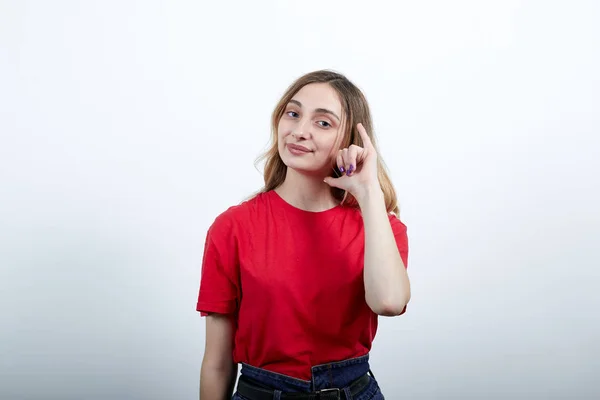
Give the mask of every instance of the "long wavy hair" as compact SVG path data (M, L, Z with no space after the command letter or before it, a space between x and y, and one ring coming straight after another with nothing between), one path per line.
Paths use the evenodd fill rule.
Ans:
M301 76L289 86L273 111L271 119L271 131L272 135L270 147L265 153L258 157L255 164L265 161L264 172L264 187L256 194L267 192L276 188L284 182L286 176L287 168L280 156L278 149L278 128L279 122L289 102L300 89L309 84L316 83L327 83L336 91L342 104L343 116L341 139L339 148L346 148L353 144L363 147L362 140L356 126L360 121L363 125L377 151L378 175L381 188L383 192L387 211L399 217L399 210L396 193L384 163L377 148L371 115L367 100L361 90L342 74L329 70L318 70ZM342 204L353 207L359 207L356 199L349 193L343 190L331 187L332 195ZM337 177L337 170L334 159L332 156L332 171L331 176Z

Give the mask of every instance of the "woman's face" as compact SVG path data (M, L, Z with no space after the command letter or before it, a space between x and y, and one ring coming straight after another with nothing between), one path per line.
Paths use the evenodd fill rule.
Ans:
M342 131L342 107L336 91L327 83L314 83L305 86L295 94L287 105L278 125L278 146L279 154L286 166L301 172L313 174L328 175L331 170L331 161L335 154L337 140Z

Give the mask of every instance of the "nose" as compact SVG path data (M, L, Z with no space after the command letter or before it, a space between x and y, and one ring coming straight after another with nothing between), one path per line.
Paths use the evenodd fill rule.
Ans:
M304 119L299 120L297 124L294 128L292 132L293 135L299 138L301 138L305 139L310 136L311 132L310 131L311 123L310 119L306 118L306 119L302 118Z

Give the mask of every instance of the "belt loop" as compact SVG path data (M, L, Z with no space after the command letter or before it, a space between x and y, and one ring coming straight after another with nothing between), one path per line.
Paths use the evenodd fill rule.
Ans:
M273 400L280 400L281 398L282 391L278 390L274 390L274 393Z
M350 388L349 386L346 386L343 390L345 394L347 400L353 400L353 399Z

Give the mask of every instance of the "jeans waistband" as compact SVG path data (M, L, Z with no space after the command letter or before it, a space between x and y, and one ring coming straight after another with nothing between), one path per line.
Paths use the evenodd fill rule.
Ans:
M311 380L307 381L242 363L241 374L273 389L280 390L286 392L308 392L330 388L339 388L347 386L352 382L364 375L370 371L369 358L369 354L350 359L314 366L311 368L312 374Z

